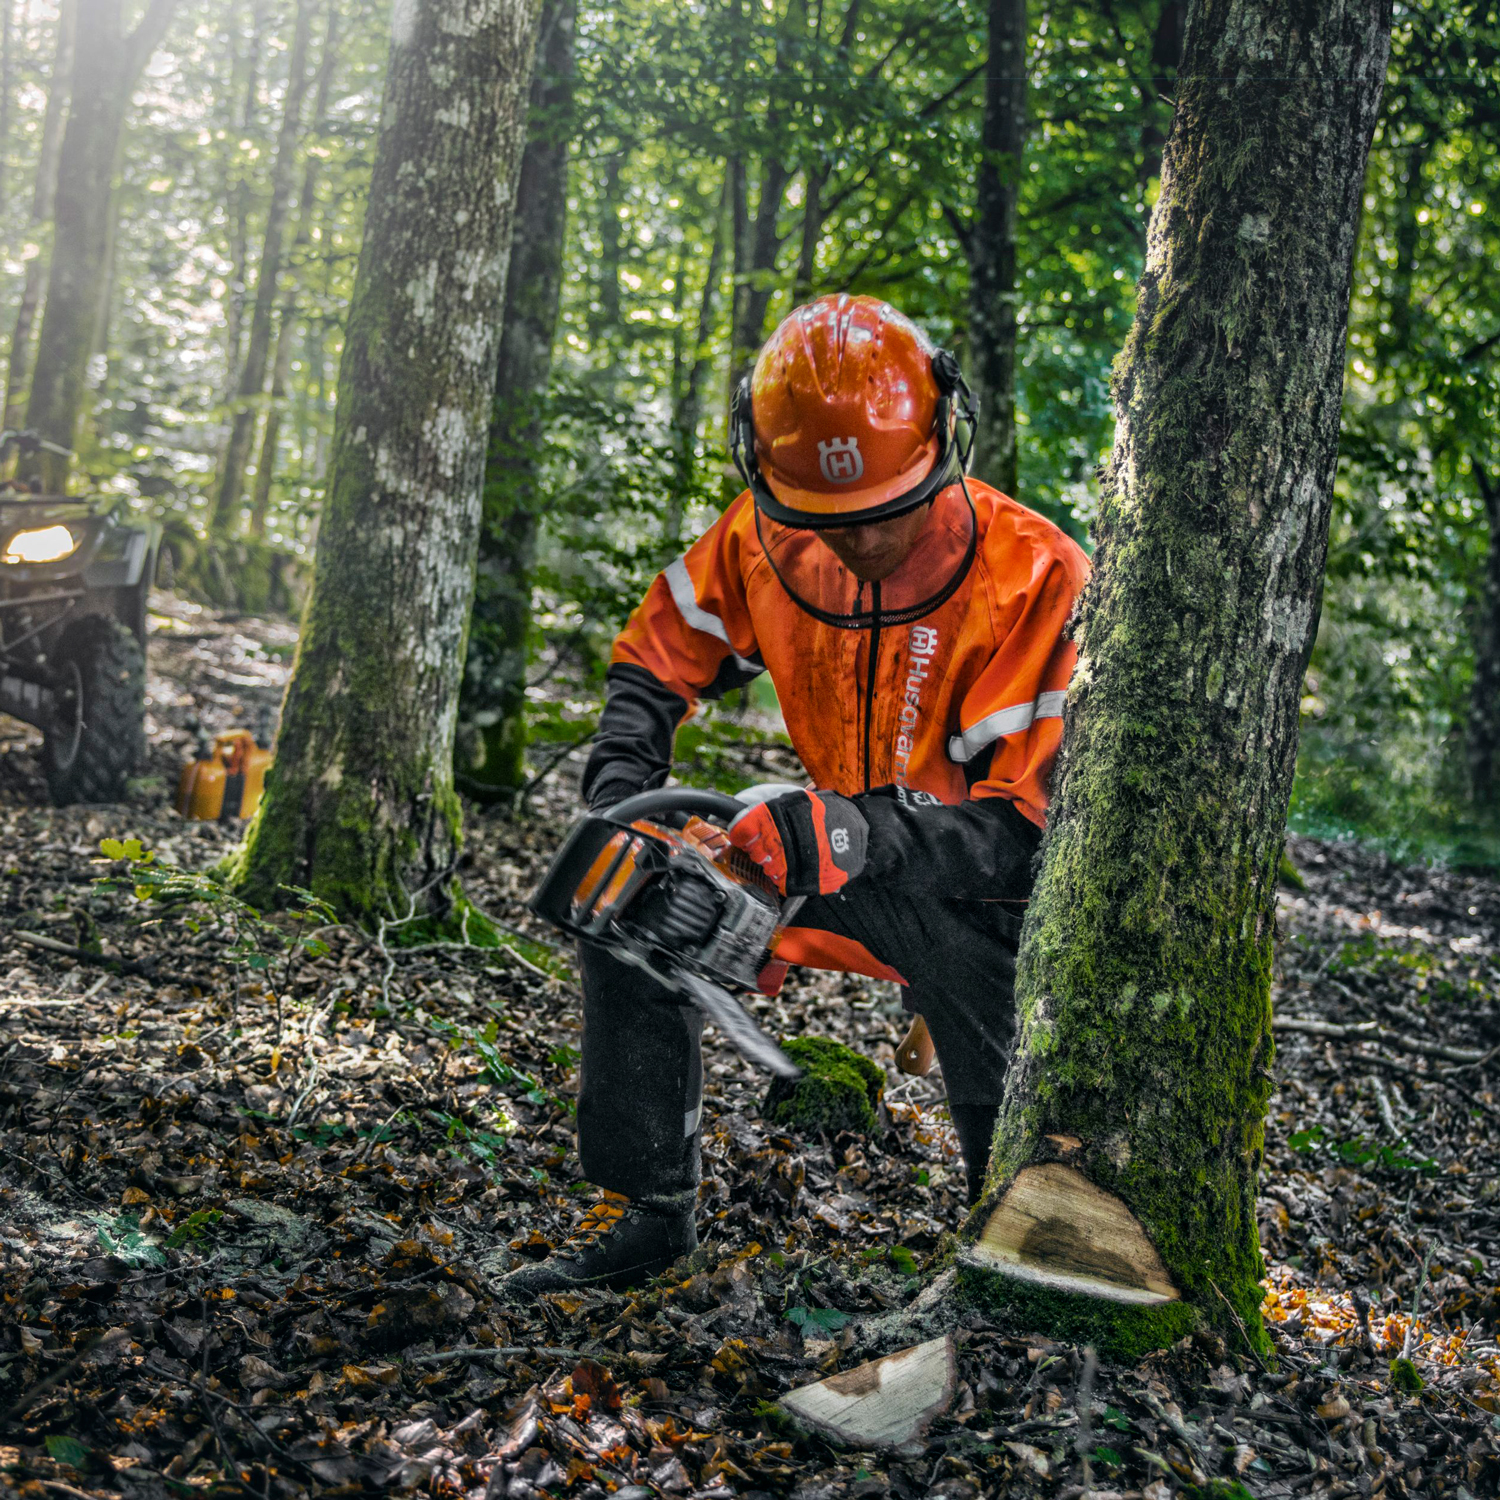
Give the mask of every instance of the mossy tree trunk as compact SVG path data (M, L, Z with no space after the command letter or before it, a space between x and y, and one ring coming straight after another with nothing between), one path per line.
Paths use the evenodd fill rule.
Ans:
M539 507L539 451L561 292L574 83L574 31L576 0L547 0L542 13L525 151L521 165L484 484L474 605L459 708L455 763L465 789L481 799L497 800L513 794L524 783L526 661L531 619L531 572L535 557Z
M1014 494L1017 484L1015 394L1017 231L1017 207L1026 131L1026 0L989 0L988 53L975 218L964 241L970 265L968 363L979 405L974 454L975 472L1005 492Z
M313 582L266 795L236 863L235 884L252 900L269 904L284 881L306 886L356 919L445 914L453 898L461 814L452 779L453 734L473 582L484 464L535 32L535 0L416 0L396 7L378 144L340 371L334 437Z
M1477 603L1474 634L1475 670L1471 689L1466 739L1471 793L1475 811L1491 822L1500 819L1500 478L1496 478L1476 459L1471 463L1486 506L1488 529L1485 575Z
M298 0L287 82L271 171L271 192L253 302L248 343L235 386L234 407L213 498L209 527L215 535L228 536L236 531L245 475L251 452L271 354L278 281L280 277L303 103L307 84L307 65L314 0Z
M122 130L137 79L165 31L178 0L152 0L134 30L124 28L123 0L78 0L69 111L60 151L54 201L54 232L44 308L27 412L27 425L56 444L72 449L85 394L88 362L95 348L101 305L101 290L108 273L114 181ZM23 461L21 472L54 493L65 490L69 463L51 454L36 454Z
M1136 319L1116 372L1116 442L1105 480L1094 572L1077 617L1080 653L1042 863L1023 940L1016 986L1022 1021L984 1198L969 1226L963 1286L1030 1324L1126 1355L1204 1323L1258 1345L1261 1261L1253 1212L1272 1056L1269 1003L1276 880L1295 759L1300 688L1319 613L1337 444L1351 270L1366 158L1386 65L1389 0L1200 0L1192 8Z

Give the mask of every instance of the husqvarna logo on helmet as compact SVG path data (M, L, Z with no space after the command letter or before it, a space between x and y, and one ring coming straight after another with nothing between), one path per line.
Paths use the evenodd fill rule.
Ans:
M863 462L856 437L847 437L818 442L820 468L825 480L836 483L848 483L861 479L863 472Z

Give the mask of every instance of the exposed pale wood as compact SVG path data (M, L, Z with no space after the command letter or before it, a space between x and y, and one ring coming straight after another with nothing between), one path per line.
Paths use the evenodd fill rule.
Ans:
M1140 1224L1119 1199L1095 1186L1075 1169L1055 1162L1023 1168L1007 1191L970 1254L975 1263L1033 1283L1122 1303L1157 1304L1177 1299L1178 1293Z
M873 1449L897 1449L918 1439L933 1420L947 1410L953 1401L956 1385L955 1356L950 1334L899 1351L791 1392L781 1399L780 1406L797 1420L833 1440L850 1446Z

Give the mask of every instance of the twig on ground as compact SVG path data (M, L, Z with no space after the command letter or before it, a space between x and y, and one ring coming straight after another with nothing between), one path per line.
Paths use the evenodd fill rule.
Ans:
M202 984L201 980L158 968L154 962L144 962L114 957L65 943L47 936L19 929L11 929L10 936L24 945L106 968L116 973L188 985Z
M1443 1072L1425 1073L1404 1063L1372 1053L1357 1053L1358 1061L1376 1066L1423 1083L1435 1084L1458 1096L1472 1107L1500 1119L1500 1108L1478 1097L1469 1090L1455 1083Z
M1368 1080L1375 1098L1382 1121L1388 1133L1396 1140L1402 1139L1394 1117L1390 1100L1382 1080L1373 1073Z
M1413 1335L1417 1325L1423 1291L1427 1280L1433 1247L1429 1246L1422 1259L1421 1269L1414 1294L1410 1319L1403 1340L1400 1357L1403 1361L1409 1359Z
M1090 1345L1084 1349L1082 1367L1075 1393L1078 1427L1074 1448L1082 1466L1083 1489L1086 1493L1092 1486L1091 1464L1093 1447L1092 1424L1092 1396L1097 1367L1097 1360L1094 1348Z
M1272 1029L1340 1040L1376 1040L1409 1052L1477 1066L1500 1049L1493 1049L1489 1052L1452 1047L1406 1036L1374 1021L1346 1024L1333 1023L1312 1018L1290 1017L1274 1017Z
M469 1359L486 1358L507 1358L530 1355L548 1357L582 1358L589 1357L578 1349L544 1346L467 1346L462 1348L413 1357L405 1363L413 1365L434 1365Z

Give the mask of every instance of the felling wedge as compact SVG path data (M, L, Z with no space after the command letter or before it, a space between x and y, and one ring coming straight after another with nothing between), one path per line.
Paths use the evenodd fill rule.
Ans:
M1118 1198L1098 1188L1072 1167L1054 1161L1021 1169L965 1257L972 1265L1045 1287L1131 1305L1156 1305L1180 1299L1179 1294L1141 1225Z
M951 1336L944 1336L902 1350L793 1391L781 1398L779 1405L798 1422L832 1440L853 1447L884 1450L898 1449L920 1438L929 1424L951 1406L956 1390L955 1354Z

